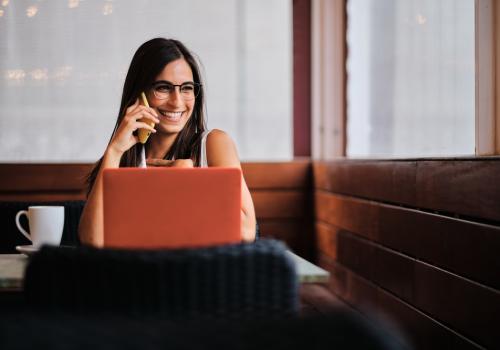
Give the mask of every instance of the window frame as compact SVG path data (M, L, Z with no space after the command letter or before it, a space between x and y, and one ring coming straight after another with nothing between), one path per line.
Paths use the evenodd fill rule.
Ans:
M498 101L500 91L499 90L499 45L497 44L499 28L498 30L500 8L498 1L490 0L475 0L475 43L476 75L475 80L476 84L475 89L475 123L476 127L475 134L476 156L496 155L500 154L500 106Z
M311 0L312 12L312 23L311 54L312 60L311 94L312 158L317 159L331 159L346 155L346 26L346 0Z
M312 61L311 74L312 87L311 92L311 120L312 158L325 160L346 156L347 129L346 90L347 77L346 68L347 51L346 33L347 17L346 8L348 0L311 0L312 9L311 14L312 31L311 38ZM475 117L475 156L487 156L500 155L500 5L498 0L475 0Z

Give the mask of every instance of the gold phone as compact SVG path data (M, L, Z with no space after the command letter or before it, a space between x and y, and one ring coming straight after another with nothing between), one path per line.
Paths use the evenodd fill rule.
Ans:
M139 128L138 133L139 141L143 144L145 144L151 133L152 132L147 129ZM147 107L149 107L149 104L147 100L146 96L144 92L141 92L141 99L143 104ZM144 119L140 119L141 122L144 122L148 124L153 127L154 127L154 123L152 121L142 118Z

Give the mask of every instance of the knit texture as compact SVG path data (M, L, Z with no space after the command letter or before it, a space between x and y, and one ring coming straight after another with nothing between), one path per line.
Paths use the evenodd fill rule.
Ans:
M287 254L284 244L275 240L262 239L253 243L219 246L195 249L155 250L122 250L112 249L45 247L32 256L26 270L24 292L30 306L38 309L69 311L75 313L99 313L151 315L174 319L209 318L286 317L298 311L298 281L294 263Z

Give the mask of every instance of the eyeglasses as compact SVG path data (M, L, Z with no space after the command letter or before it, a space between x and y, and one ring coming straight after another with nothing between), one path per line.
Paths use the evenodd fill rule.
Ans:
M167 81L156 81L152 86L153 93L156 98L162 100L166 100L170 98L171 94L175 93L175 88L179 86L179 91L182 99L185 101L189 101L195 99L198 95L201 88L201 84L192 82L186 82L179 85L173 84Z

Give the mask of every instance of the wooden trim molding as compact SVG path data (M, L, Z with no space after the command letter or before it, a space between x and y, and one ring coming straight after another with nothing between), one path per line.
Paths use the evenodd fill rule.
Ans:
M496 15L493 7L497 1L493 0L475 0L475 59L476 63L475 76L475 118L476 122L475 131L476 155L493 155L498 154L498 139L497 114L494 112L497 107L495 88L497 78L495 78L495 46L498 46L495 42L496 31L495 29Z
M293 149L294 157L311 157L311 50L311 0L294 0L293 3L293 104Z
M495 144L496 150L495 154L500 156L500 3L498 0L493 3L494 23L494 38L493 42L496 47L495 50L495 87L496 95L495 104L495 112L496 134L496 140Z
M345 155L346 95L345 91L346 77L346 13L345 0L312 0L312 7L312 120L312 155L314 159L330 159Z

